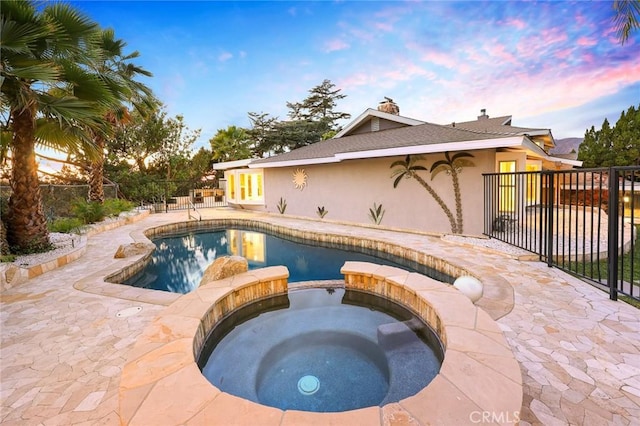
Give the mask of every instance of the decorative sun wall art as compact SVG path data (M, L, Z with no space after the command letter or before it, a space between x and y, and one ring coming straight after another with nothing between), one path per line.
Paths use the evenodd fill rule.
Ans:
M296 189L298 189L303 190L307 183L307 175L303 169L296 169L293 173L293 182Z

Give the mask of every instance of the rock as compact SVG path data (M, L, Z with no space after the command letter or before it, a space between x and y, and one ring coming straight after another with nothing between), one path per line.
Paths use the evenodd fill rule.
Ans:
M155 250L155 245L150 243L144 243L139 242L133 243L120 245L113 258L125 258L133 256L141 255L149 253Z
M216 259L207 267L201 280L199 286L212 281L215 281L230 277L234 275L248 271L248 262L244 257L238 256L223 256Z

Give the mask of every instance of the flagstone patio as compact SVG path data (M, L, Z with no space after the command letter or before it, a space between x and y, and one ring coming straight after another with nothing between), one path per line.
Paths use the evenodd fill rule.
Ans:
M524 387L524 402L519 416L521 424L564 425L609 424L638 425L640 417L640 310L621 302L609 301L608 295L573 277L536 261L521 260L509 254L444 240L437 236L400 232L372 227L357 227L326 221L310 221L283 216L255 214L224 209L202 210L203 218L234 217L253 218L280 226L335 234L365 236L386 242L399 244L446 260L481 276L497 276L501 279L486 281L486 298L479 303L498 323L520 366ZM143 229L188 219L186 212L150 215L139 221L89 236L79 259L58 261L55 267L40 268L41 275L33 273L30 279L0 292L0 396L1 402L0 423L10 425L120 424L118 392L126 358L142 332L162 310L179 296L105 283L101 278L123 267L128 260L112 258L118 246L140 239ZM388 424L419 424L415 418L389 416ZM242 423L242 413L237 413L238 424L260 424L260 419L253 417ZM481 424L482 418L469 416L469 424ZM508 289L498 283L510 283Z

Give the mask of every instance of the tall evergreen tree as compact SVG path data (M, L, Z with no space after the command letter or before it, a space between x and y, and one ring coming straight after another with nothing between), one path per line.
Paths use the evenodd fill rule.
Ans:
M350 114L342 112L334 111L337 105L337 101L345 98L347 96L340 93L342 89L335 89L335 85L330 80L326 79L319 85L309 90L309 96L299 103L295 103L287 102L287 106L290 110L289 116L294 120L307 120L323 122L327 125L328 130L335 130L337 120L346 119L351 118Z
M635 165L640 164L640 107L631 106L627 111L623 112L613 128L610 125L608 119L605 119L600 130L596 130L593 126L586 131L584 139L579 148L578 159L583 161L583 167L601 167Z

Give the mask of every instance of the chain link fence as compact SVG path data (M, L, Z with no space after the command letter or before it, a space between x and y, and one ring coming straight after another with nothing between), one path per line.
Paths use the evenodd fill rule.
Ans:
M72 217L71 209L73 202L79 199L86 200L89 192L89 185L84 184L72 185L41 184L40 186L43 208L48 221L58 217ZM9 198L12 191L10 186L4 185L0 185L0 205L3 210L7 207ZM118 198L118 184L106 184L103 186L105 198Z

